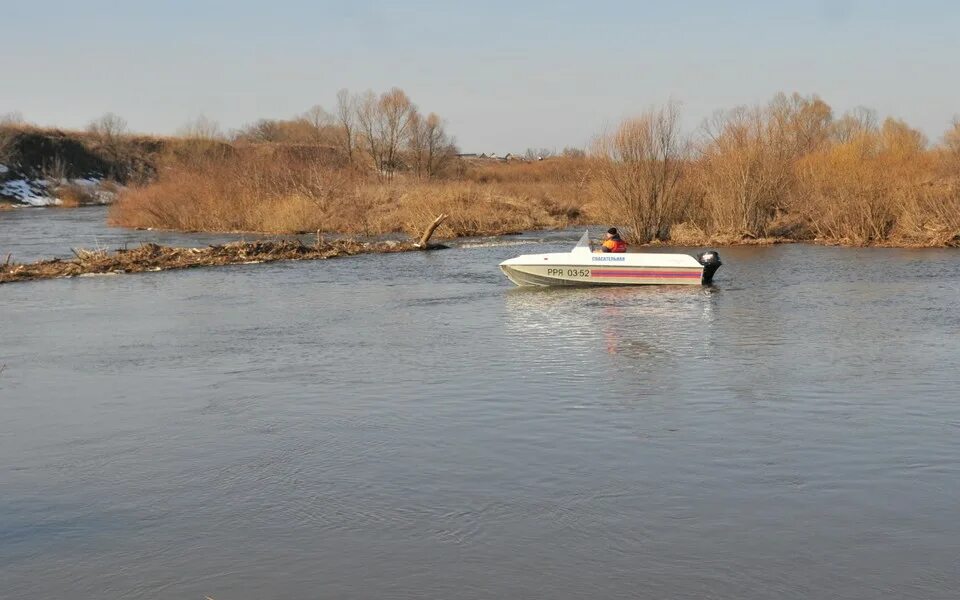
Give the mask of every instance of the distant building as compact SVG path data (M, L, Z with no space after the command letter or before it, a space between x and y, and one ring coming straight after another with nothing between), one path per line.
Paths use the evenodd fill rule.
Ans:
M523 161L530 160L527 158L518 154L511 153L501 156L495 152L490 153L460 153L456 156L461 159L472 160L498 161L500 162Z

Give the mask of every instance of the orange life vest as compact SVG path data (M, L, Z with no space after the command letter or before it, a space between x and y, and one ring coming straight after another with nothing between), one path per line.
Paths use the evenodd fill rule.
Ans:
M617 238L613 238L604 241L602 245L606 252L617 253L625 253L627 248L626 243L621 239Z

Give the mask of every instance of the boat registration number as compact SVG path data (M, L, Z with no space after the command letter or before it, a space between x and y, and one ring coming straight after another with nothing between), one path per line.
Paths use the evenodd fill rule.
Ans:
M589 277L591 274L591 270L586 268L547 268L547 275L550 276L584 277Z

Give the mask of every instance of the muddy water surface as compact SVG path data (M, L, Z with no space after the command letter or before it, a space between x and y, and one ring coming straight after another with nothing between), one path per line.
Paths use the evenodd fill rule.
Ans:
M513 289L494 266L514 254L565 249L578 237L574 232L474 242L453 251L0 285L0 461L0 597L7 598L700 598L955 598L960 587L960 309L960 252L840 249L803 246L720 249L725 262L713 288L621 288L531 291ZM59 255L93 237L110 246L98 225L56 229L72 212L52 211L16 214L23 227L0 224L0 253ZM145 232L105 231L133 243Z

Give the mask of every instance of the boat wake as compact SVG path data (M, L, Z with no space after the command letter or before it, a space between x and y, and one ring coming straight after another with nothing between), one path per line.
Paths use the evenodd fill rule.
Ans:
M458 247L467 249L476 248L489 248L502 247L519 246L541 244L546 240L536 239L512 240L492 239L490 240L481 240L466 242L458 244Z

